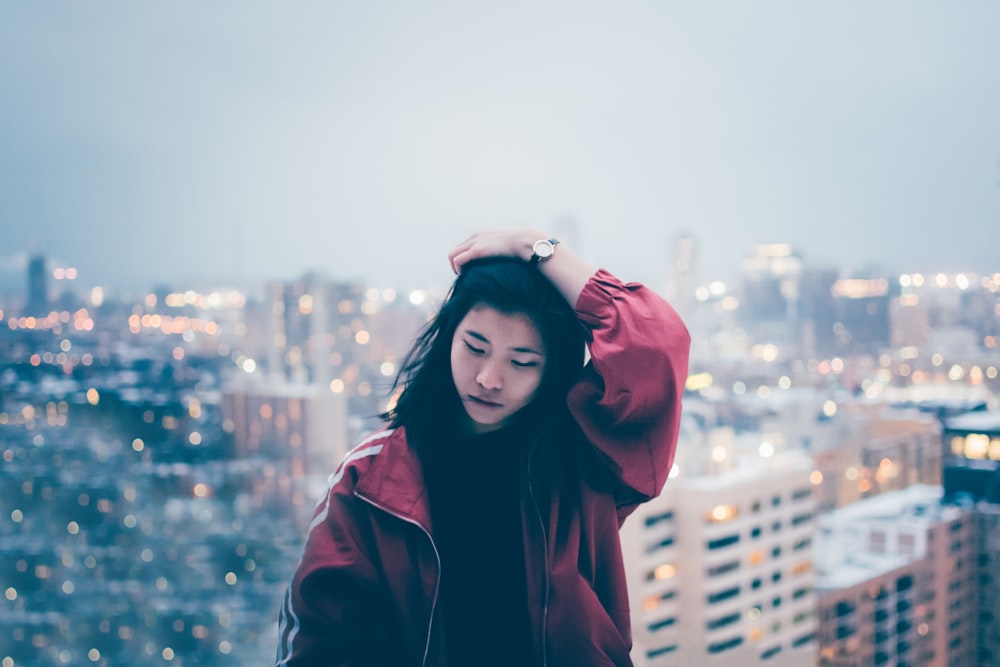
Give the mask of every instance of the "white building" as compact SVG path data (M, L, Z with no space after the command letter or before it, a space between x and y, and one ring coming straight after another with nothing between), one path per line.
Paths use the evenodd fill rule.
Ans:
M683 434L675 467L662 495L640 507L621 530L632 605L633 659L639 667L665 667L669 665L812 665L817 654L815 604L812 569L812 537L816 521L811 481L812 459L802 451L781 449L757 436L736 438L731 430L717 429L706 434Z

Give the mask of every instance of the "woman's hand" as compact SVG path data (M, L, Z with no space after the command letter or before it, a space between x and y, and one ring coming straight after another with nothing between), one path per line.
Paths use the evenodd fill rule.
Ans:
M454 248L449 254L449 259L455 273L460 273L463 266L468 262L480 258L501 256L518 258L529 262L533 254L533 246L538 240L549 239L551 235L529 228L487 229L474 234ZM561 242L556 248L552 256L537 265L539 271L550 280L571 306L575 305L582 290L597 269L575 254Z
M462 266L468 262L478 258L502 256L514 257L529 261L532 255L534 243L540 239L549 238L542 232L526 228L484 230L474 234L454 248L449 254L449 259L454 273L460 273Z

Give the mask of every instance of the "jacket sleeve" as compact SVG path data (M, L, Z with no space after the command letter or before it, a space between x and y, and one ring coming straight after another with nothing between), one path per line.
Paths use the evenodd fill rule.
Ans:
M376 600L380 598L376 564L365 554L364 517L366 510L353 494L353 471L346 461L331 478L326 497L318 505L309 529L302 558L287 589L279 614L276 667L381 667L393 662L380 652L393 645L381 632Z
M675 310L651 290L638 283L624 284L604 269L599 269L590 280L579 297L576 307L577 316L587 331L590 359L580 381L571 389L568 399L571 414L605 466L618 481L616 500L621 521L637 505L659 494L671 469L678 436L683 392L688 370L690 335Z

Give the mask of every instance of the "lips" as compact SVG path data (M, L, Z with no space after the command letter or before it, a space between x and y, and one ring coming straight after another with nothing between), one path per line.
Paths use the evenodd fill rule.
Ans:
M502 404L488 399L473 395L469 395L469 399L472 403L488 408L497 408L502 407Z

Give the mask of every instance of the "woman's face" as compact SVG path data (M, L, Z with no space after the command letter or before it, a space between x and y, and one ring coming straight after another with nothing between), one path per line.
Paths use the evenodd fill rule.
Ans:
M483 433L498 429L508 424L517 412L532 401L541 385L546 359L541 335L529 317L523 314L508 314L484 305L475 305L465 316L456 328L451 347L451 368L454 383L468 419L466 432Z

